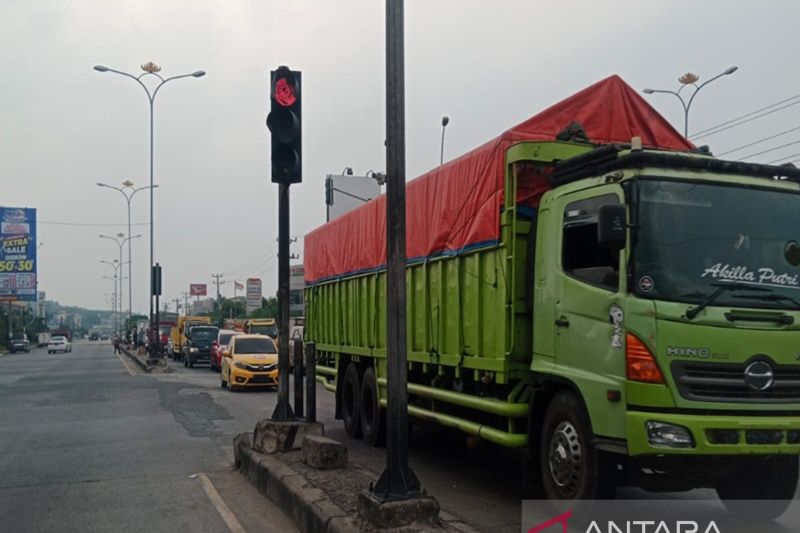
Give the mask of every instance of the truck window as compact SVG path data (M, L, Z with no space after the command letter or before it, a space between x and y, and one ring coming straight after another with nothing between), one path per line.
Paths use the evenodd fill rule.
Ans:
M611 290L618 289L618 279L619 253L599 246L597 239L597 220L599 208L604 205L620 203L618 197L612 193L596 197L573 202L567 205L564 212L562 251L562 268L565 273L584 282Z

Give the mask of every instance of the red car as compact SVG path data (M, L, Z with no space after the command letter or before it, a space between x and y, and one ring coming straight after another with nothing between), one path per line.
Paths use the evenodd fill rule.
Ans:
M223 329L219 330L217 339L211 343L211 350L210 369L213 371L219 372L221 367L222 353L227 346L233 336L241 332L236 331L234 330Z

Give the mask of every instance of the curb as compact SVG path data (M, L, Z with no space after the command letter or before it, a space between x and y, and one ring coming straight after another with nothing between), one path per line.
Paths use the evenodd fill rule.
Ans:
M442 509L439 515L439 524L419 527L410 526L393 529L378 529L362 522L340 507L322 490L289 465L277 458L281 454L267 455L253 451L251 433L243 433L236 436L233 441L235 467L265 496L278 506L288 516L293 520L300 531L316 533L351 533L368 531L405 532L477 533L477 531L459 518Z
M127 356L131 360L135 363L143 370L149 374L153 368L150 366L136 355L124 348L120 347L121 352Z
M261 493L279 506L295 523L301 531L317 533L352 533L362 531L350 515L335 504L319 489L307 482L303 477L288 466L273 457L255 452L251 446L251 438L249 433L242 433L234 439L235 465Z

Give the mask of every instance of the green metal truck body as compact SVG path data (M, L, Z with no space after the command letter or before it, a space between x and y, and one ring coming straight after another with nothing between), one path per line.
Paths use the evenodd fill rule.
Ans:
M800 443L800 303L800 266L800 190L796 171L770 167L724 162L704 154L670 153L554 141L514 143L506 152L505 192L499 243L448 256L407 263L408 378L409 412L412 418L448 426L506 447L529 448L534 470L545 478L552 473L550 497L601 496L600 488L562 487L556 471L570 464L571 422L556 424L553 402L574 402L574 410L586 413L589 436L579 437L577 446L613 462L626 477L588 465L598 476L654 488L674 489L727 484L749 458L790 458L769 470L794 469L787 482L794 489ZM377 386L377 405L386 407L386 359L385 270L320 282L306 289L306 340L316 342L318 380L337 395L337 415L344 418L350 432L378 444L382 437L359 426L359 419L381 423L361 385L368 368ZM534 214L516 204L520 164L556 171ZM598 244L601 211L606 204L624 207L625 244L615 251ZM640 379L638 360L657 377ZM664 476L643 476L644 467L656 467Z

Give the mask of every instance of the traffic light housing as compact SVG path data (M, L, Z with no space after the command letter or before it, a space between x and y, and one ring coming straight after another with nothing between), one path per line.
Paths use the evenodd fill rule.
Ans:
M271 134L271 182L276 183L290 184L302 182L302 133L301 110L301 71L291 71L287 66L280 66L277 70L271 71L270 112L267 118L267 126Z
M331 206L333 205L333 184L332 177L328 176L325 181L325 201L326 205Z

